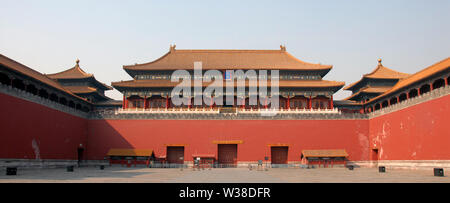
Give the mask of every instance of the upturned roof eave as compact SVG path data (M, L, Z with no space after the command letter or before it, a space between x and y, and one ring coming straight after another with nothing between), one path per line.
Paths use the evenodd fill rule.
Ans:
M401 80L389 90L382 94L367 101L367 105L368 104L380 98L384 97L401 90L407 87L412 84L413 84L433 75L449 69L450 69L450 57L447 58L442 60L420 71L410 75L409 77L404 78Z
M156 88L172 88L178 85L180 83L176 83L169 85L153 85L149 86L143 85L129 85L129 83L133 83L137 81L133 80L132 80L130 81L112 82L111 85L116 89L121 92L127 90L135 89ZM281 88L301 88L306 89L304 88L319 89L329 89L334 92L336 92L340 90L345 84L345 82L329 81L331 82L335 82L335 84L331 84L318 86L313 85L307 86L284 85L282 85L278 86ZM212 84L210 83L206 84L203 84L202 87L206 87ZM270 82L268 82L268 87L270 87ZM249 87L249 84L246 84L246 87Z
M54 88L64 93L74 97L88 103L92 103L86 100L86 99L74 94L52 79L46 75L28 67L28 66L22 64L16 61L1 54L0 55L0 64L12 70L13 71L26 76L42 83L52 88Z
M296 58L286 51L284 50L177 50L173 49L157 59L153 61L147 63L130 65L123 65L123 69L126 70L176 70L179 68L163 67L148 67L148 66L156 63L167 57L172 54L177 52L188 53L211 52L213 53L228 52L244 53L242 52L256 53L254 52L263 53L267 52L274 53L284 53L293 60L303 65L316 66L313 68L274 68L272 69L287 70L323 70L332 69L333 66L331 65L314 64L305 62ZM244 68L246 67L234 68L230 67L229 70L248 69L255 69L253 68ZM212 70L216 68L203 68L205 69ZM188 69L193 69L192 67Z

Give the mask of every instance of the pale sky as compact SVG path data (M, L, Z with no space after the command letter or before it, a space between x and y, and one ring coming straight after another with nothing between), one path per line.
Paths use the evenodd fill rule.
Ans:
M81 60L80 65L86 72L94 74L97 79L107 84L116 81L132 79L121 66L152 61L168 52L170 44L176 44L178 49L278 49L281 44L286 45L287 51L299 59L307 62L333 65L333 70L323 79L328 80L344 81L347 85L360 79L362 75L370 72L376 67L378 58L382 58L385 66L401 72L414 73L450 56L450 0L415 0L365 1L359 0L299 1L149 1L79 0L75 1L65 0L0 0L0 53L43 73L55 73L73 67L77 58ZM105 93L111 98L122 100L121 93L115 90ZM335 99L343 99L351 93L341 90L335 95Z

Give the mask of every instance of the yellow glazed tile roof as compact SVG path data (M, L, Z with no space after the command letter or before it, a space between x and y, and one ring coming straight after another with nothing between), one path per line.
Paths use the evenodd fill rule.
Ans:
M416 73L411 75L408 77L401 80L389 90L382 94L368 101L369 102L373 101L379 98L394 92L408 86L412 84L428 77L432 75L450 68L450 57L447 58L422 70Z
M84 78L93 77L93 75L91 74L89 74L82 70L79 65L79 59L78 61L77 59L76 64L74 67L64 71L52 74L47 74L47 76L53 79L73 79Z
M335 150L303 150L302 153L303 157L307 157L305 158L312 157L348 157L348 153L343 149L339 149Z
M110 149L107 154L107 156L151 156L153 152L153 150L147 149Z
M87 73L83 70L81 68L79 65L79 59L78 61L77 59L76 64L73 68L68 69L64 71L52 74L46 74L47 77L57 80L58 79L76 79L93 78L96 82L102 86L107 90L112 90L112 87L109 86L103 83L96 80L93 74L89 74Z
M13 60L5 56L0 54L0 64L8 68L25 75L39 81L43 83L59 90L67 93L77 98L82 100L87 101L86 99L78 96L74 94L58 83L47 76L43 74Z
M285 47L282 46L280 50L176 50L175 47L171 47L171 49L168 53L156 60L149 63L123 66L125 70L163 70L194 69L194 62L201 61L202 63L202 69L206 70L211 69L217 70L224 69L230 70L235 69L240 69L244 70L253 69L257 70L261 69L272 70L318 70L331 69L332 65L326 65L307 63L296 58L287 52L286 51Z
M343 82L323 80L279 80L279 87L341 87L346 84ZM169 80L131 80L129 81L113 82L111 86L118 87L173 87L177 86L180 82L172 82ZM202 85L204 86L208 86L214 82L203 82ZM271 80L267 80L267 86L270 87L271 85ZM250 85L247 79L245 86L247 87ZM194 87L194 81L191 81L191 86ZM235 82L234 86L237 87L237 82ZM225 86L226 82L224 81L223 85Z
M401 79L410 76L410 74L400 72L390 69L386 67L381 64L381 60L379 58L378 65L372 72L368 74L364 74L362 78L358 81L351 84L345 87L344 90L348 90L350 89L359 83L363 81L364 78L379 79Z

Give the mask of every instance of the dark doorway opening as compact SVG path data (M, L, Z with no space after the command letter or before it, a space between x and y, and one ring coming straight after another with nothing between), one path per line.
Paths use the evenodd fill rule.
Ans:
M372 161L378 161L379 154L378 153L378 149L372 149Z
M83 154L84 156L84 148L78 148L77 151L78 161L77 159L78 163L78 166L80 166L83 159L84 159Z
M422 94L426 93L430 91L430 85L428 84L423 85L420 89L420 94Z
M443 79L439 79L435 81L432 85L433 89L437 89L445 86L445 80Z

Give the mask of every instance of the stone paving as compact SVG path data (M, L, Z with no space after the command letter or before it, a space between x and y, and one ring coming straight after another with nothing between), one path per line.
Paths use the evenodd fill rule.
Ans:
M0 169L0 183L8 183L12 182L27 183L101 183L105 182L120 183L225 183L332 183L338 182L349 183L376 183L380 182L395 183L450 183L450 177L446 176L442 177L435 177L432 170L387 170L386 173L379 173L376 168L356 168L352 171L344 168L322 168L316 169L282 168L274 168L267 171L263 170L250 170L246 168L211 169L200 170L186 169L166 169L144 168L124 168L115 166L113 167L106 167L104 171L94 167L75 168L73 172L66 172L66 168L46 169L19 169L17 176L7 176L5 169Z

